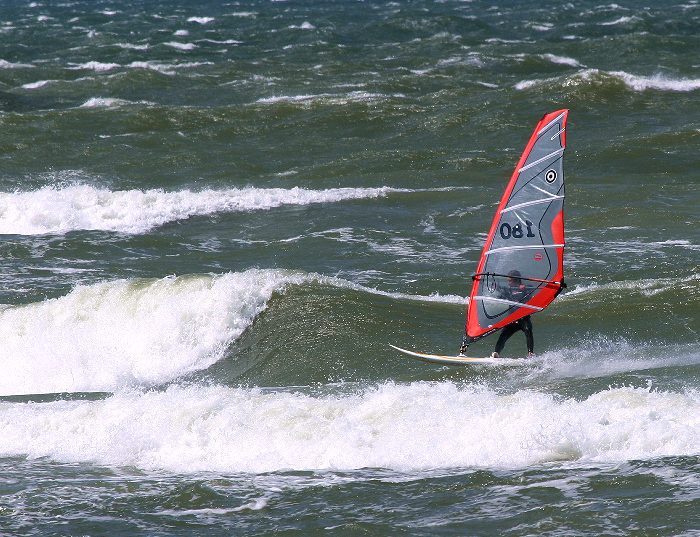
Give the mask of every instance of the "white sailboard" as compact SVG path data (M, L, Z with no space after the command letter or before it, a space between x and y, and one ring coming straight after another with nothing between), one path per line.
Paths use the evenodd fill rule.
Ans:
M524 365L528 361L524 359L496 358L488 357L468 357L463 355L451 356L421 353L401 348L390 344L389 346L405 354L413 357L419 360L429 363L445 365L476 365L480 364L485 365L512 366Z

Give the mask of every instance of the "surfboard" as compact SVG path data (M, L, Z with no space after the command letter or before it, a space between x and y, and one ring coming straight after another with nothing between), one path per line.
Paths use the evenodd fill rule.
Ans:
M390 347L412 357L425 362L444 365L480 365L517 366L527 363L527 359L491 358L493 357L469 357L461 355L451 356L421 353L405 349L389 344Z

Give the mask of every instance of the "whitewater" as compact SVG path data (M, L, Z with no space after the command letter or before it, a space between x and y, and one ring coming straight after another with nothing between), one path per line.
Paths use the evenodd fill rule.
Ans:
M236 212L266 210L284 205L307 205L317 203L329 203L355 199L378 198L397 192L412 192L408 189L384 187L376 188L340 188L320 190L311 190L297 187L291 188L262 188L250 187L221 190L183 191L169 192L159 189L114 191L89 185L76 184L68 186L48 186L33 191L5 193L0 193L0 233L29 235L65 233L76 230L101 230L128 233L143 233L166 223L191 217L223 212Z
M579 400L524 390L505 395L479 385L417 382L404 385L389 383L359 390L356 394L320 396L294 392L212 386L172 386L164 391L124 392L100 401L63 401L17 405L0 402L0 421L3 425L0 452L2 456L50 457L62 462L82 462L184 473L198 472L261 473L278 471L325 470L344 471L379 467L404 472L461 467L517 468L556 462L569 464L620 463L630 459L698 455L700 394L696 390L681 394L641 388L611 388Z
M0 353L6 372L0 380L0 395L40 394L44 393L110 391L155 386L175 380L191 372L203 370L227 356L228 349L265 309L273 294L282 294L291 286L314 284L385 296L395 300L423 301L461 305L466 299L451 295L418 296L384 291L359 285L342 279L285 270L268 270L252 269L239 273L175 276L154 280L123 280L78 286L63 297L19 306L5 306L0 309L0 335L5 343Z

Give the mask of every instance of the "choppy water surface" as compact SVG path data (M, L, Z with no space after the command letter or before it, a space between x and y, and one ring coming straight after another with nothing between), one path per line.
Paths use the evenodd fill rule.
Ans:
M697 1L542 5L532 2L249 2L8 2L0 12L0 333L0 533L11 535L255 535L276 533L294 535L691 535L699 531L700 263L698 143L700 139L700 6ZM538 118L557 108L568 108L566 293L534 319L537 357L523 367L450 369L415 362L388 349L387 342L435 352L455 352L460 342L469 281L500 194ZM524 338L516 336L505 349L512 357L524 354ZM488 354L495 342L489 338L470 347L475 354Z

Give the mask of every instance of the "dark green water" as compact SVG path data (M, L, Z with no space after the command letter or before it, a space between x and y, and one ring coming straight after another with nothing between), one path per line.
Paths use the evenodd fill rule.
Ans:
M0 12L0 362L0 533L6 535L695 535L699 531L700 259L698 146L700 141L700 4L694 0L658 3L412 2L249 2L4 2ZM454 353L460 343L470 280L498 200L534 125L546 111L570 108L564 168L567 182L565 275L570 288L534 320L537 357L523 367L450 369L415 362L387 348L388 343L434 352ZM505 349L509 356L524 355L524 337L516 335ZM470 347L477 356L492 352L493 336Z

